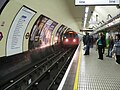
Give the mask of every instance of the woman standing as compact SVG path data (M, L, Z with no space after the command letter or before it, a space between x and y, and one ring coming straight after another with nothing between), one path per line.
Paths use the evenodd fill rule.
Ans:
M112 52L116 54L116 61L119 65L120 63L120 34L116 35L118 36L118 41L117 39L113 47Z
M99 58L97 58L103 60L103 43L102 38L102 34L100 34L98 39L97 42L98 50Z
M108 57L112 58L112 53L111 52L113 48L114 44L114 41L112 36L110 36L109 39L108 52L107 58Z

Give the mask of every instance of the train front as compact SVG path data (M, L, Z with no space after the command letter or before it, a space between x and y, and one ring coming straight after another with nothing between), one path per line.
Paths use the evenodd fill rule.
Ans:
M79 43L79 38L77 33L73 31L68 31L64 33L63 38L63 46L66 47L70 47L77 46Z

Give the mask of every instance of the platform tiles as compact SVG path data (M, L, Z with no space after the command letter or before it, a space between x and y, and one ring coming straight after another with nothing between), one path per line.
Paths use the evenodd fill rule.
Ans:
M78 83L77 89L73 89L76 90L120 90L120 65L118 65L116 64L114 59L112 58L106 57L104 54L104 60L102 60L98 59L98 53L93 47L90 51L90 55L86 56L84 56L84 50L82 50L81 60L79 64L80 66L79 72Z

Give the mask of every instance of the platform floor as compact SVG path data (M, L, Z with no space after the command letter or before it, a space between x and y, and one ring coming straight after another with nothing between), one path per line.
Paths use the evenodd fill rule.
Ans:
M62 89L63 90L120 90L120 65L116 64L115 60L112 58L106 57L106 54L107 50L104 55L104 59L102 60L98 59L98 53L95 48L92 48L90 51L90 55L84 55L83 45L81 45L81 50L77 50L79 51L79 56L81 51L81 56L77 57L77 61L75 58L71 66L71 68L68 74L68 76L64 85ZM78 70L77 72L75 71ZM77 74L78 72L78 76Z

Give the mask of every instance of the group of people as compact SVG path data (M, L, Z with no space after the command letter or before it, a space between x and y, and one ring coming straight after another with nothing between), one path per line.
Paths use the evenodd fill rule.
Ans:
M114 40L112 36L109 36L108 41L108 47L107 45L108 49L108 52L107 57L112 57L112 56L115 52L116 57L116 61L119 65L120 63L120 34L118 34L114 37L116 38ZM100 33L99 38L97 41L97 44L98 48L99 58L97 58L103 60L104 49L106 46L106 42L105 37L102 33L101 35Z
M103 60L103 55L105 51L106 46L108 49L107 57L112 57L112 56L114 53L116 57L116 61L119 65L120 63L120 34L118 34L114 37L116 38L114 40L112 36L109 36L108 40L109 38L109 42L107 46L106 43L106 38L104 34L102 33L100 33L98 39L97 38L96 44L98 51L98 59ZM90 48L93 43L90 41L93 41L90 35L88 34L90 33L85 33L87 34L83 36L83 43L86 48L85 51L84 55L89 55L90 53Z

